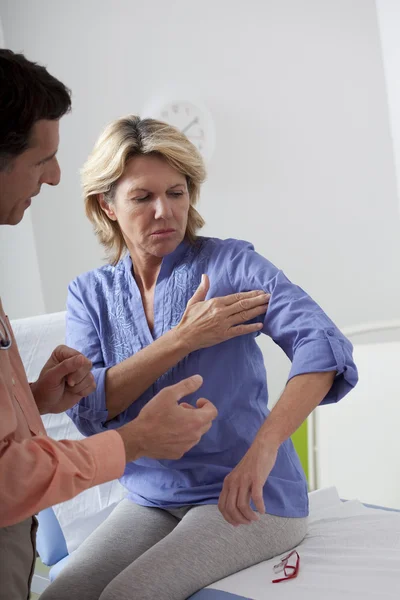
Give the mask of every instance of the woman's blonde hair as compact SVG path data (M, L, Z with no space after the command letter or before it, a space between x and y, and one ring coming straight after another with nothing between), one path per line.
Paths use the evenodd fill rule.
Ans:
M196 238L197 230L204 226L204 221L195 208L200 192L200 187L205 178L205 168L201 155L190 141L177 129L165 123L152 119L141 119L136 116L130 115L110 123L100 136L81 173L86 215L92 223L101 244L106 248L107 256L114 265L118 262L126 249L124 237L117 221L111 221L98 203L100 194L104 194L105 201L112 204L117 183L124 172L128 160L137 155L148 155L155 154L163 158L179 172L186 177L188 187L190 202L187 226L185 236L192 244Z

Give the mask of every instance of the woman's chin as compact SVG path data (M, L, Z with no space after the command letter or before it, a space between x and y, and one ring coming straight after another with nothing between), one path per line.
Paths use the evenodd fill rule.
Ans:
M181 242L183 238L179 239L175 238L165 239L158 239L152 240L151 249L151 253L155 256L162 258L175 251Z

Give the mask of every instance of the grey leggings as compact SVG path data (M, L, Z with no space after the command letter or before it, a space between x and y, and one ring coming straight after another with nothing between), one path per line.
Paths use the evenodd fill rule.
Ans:
M284 518L263 514L258 522L235 528L224 520L216 505L207 505L183 508L169 511L139 506L128 500L123 500L108 518L81 546L72 556L68 564L56 580L41 596L41 600L70 600L75 597L81 600L184 600L205 586L245 568L283 553L299 544L306 535L307 518Z

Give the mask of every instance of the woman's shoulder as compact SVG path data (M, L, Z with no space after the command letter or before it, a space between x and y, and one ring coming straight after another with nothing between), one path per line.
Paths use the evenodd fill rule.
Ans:
M228 254L226 255L235 254L247 250L254 250L254 247L252 243L245 240L230 238L223 239L214 237L199 236L197 239L201 250L206 250L211 253L220 254Z
M247 260L251 254L255 254L254 247L250 242L243 240L232 238L223 239L212 237L197 237L198 247L198 254L197 259L201 262L206 261L209 267L218 271L229 270L229 265L238 260Z
M251 242L244 240L232 238L225 239L215 238L200 238L207 249L204 254L208 259L208 266L211 271L211 275L227 279L231 282L247 280L256 274L262 272L263 278L268 280L276 276L279 270L276 266L257 251Z
M79 290L81 294L84 293L85 295L93 293L97 294L101 290L114 289L117 283L121 283L125 278L125 262L126 258L122 258L116 265L108 264L102 266L88 271L81 274L71 281L69 286L69 290Z

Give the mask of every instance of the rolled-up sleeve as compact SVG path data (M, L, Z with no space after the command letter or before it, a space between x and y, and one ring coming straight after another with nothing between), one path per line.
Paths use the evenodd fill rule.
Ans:
M303 289L289 281L282 271L256 252L251 244L239 242L235 247L229 262L229 275L235 288L243 291L253 289L262 289L271 294L270 302L264 321L263 332L272 338L275 343L281 347L292 363L289 379L302 374L317 372L327 372L336 371L337 375L329 392L321 404L337 402L356 385L358 378L357 370L352 357L352 345L320 307Z
M78 282L73 280L68 289L66 324L66 344L83 354L92 361L93 367L92 371L96 384L96 390L79 401L73 408L69 409L67 413L73 421L78 429L83 435L88 436L99 433L118 426L117 422L107 422L108 414L106 406L106 374L108 367L105 367L99 335L98 315L92 314L90 308L85 305Z

